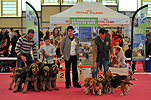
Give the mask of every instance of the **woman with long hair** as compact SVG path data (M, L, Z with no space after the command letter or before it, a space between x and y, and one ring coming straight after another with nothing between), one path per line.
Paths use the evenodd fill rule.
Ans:
M54 45L56 49L56 53L58 59L59 58L62 56L60 52L60 46L62 38L62 37L58 29L59 28L55 28L54 27L53 32L51 36L52 41L53 39L53 45ZM59 60L58 62L57 60L57 65L60 66Z

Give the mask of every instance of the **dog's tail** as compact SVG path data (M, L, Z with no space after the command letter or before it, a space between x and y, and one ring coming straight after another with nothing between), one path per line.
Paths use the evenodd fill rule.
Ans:
M127 82L123 80L120 82L124 82L126 84L135 85L135 84L128 82Z

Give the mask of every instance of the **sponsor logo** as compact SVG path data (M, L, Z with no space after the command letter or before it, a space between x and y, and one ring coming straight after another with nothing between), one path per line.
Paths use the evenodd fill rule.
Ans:
M85 11L78 11L75 13L82 14L103 14L103 12L101 12L97 11L99 12L91 10L87 10Z
M114 23L114 21L110 21L107 19L103 19L105 20L99 20L98 23Z

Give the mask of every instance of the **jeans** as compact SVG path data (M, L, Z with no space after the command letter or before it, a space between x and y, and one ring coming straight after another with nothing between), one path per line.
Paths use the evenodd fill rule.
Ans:
M107 70L108 72L108 67L109 61L105 60L103 60L99 62L96 62L97 64L96 70L93 66L92 68L93 70L92 74L92 78L97 78L98 68L101 62L103 64L104 72L104 76L106 73ZM102 66L101 65L101 67L102 67Z

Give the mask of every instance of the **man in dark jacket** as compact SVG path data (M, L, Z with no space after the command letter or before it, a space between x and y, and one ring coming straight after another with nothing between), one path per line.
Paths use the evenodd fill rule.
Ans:
M95 39L94 37L92 48L93 57L94 65L92 68L93 69L92 73L92 77L95 78L97 77L98 69L98 68L101 62L103 64L104 70L104 76L106 73L107 70L108 72L109 57L109 49L112 55L113 53L113 48L111 47L112 43L110 38L109 37L105 35L105 29L101 29L99 30L99 34Z

